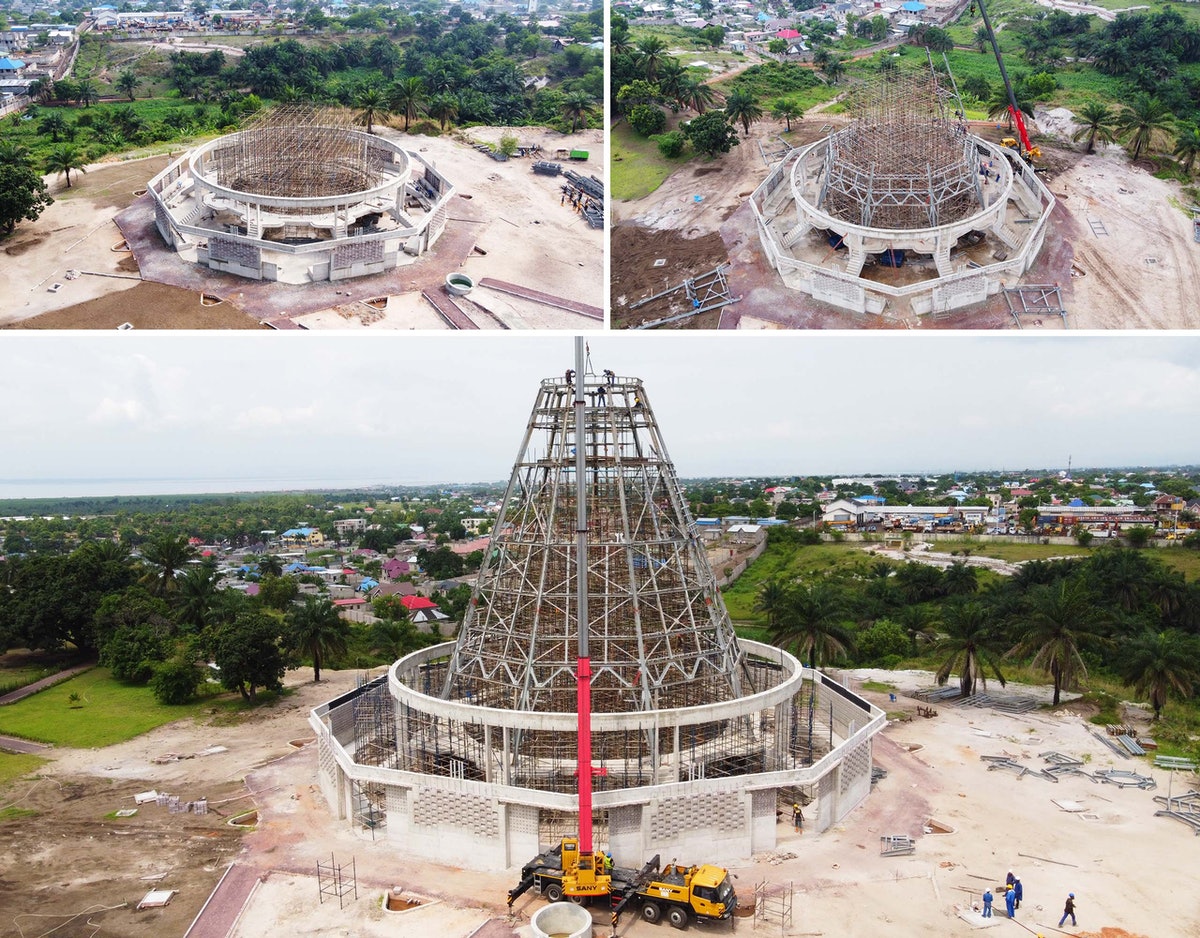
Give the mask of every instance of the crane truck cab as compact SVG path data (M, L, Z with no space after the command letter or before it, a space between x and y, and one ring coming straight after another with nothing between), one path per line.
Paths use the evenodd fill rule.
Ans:
M664 870L636 889L634 894L641 905L641 917L650 923L665 920L675 928L685 928L692 920L707 921L729 919L736 906L736 898L727 869L708 864L688 867L668 863Z

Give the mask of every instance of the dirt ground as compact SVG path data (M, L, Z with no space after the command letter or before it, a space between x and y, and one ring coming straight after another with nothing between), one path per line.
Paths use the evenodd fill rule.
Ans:
M604 304L604 232L592 229L568 206L560 204L560 180L531 173L529 158L498 163L470 147L464 139L408 137L383 127L379 133L402 140L448 176L457 188L446 233L430 254L394 272L333 284L290 286L214 274L178 259L153 238L138 243L132 232L153 226L149 199L141 195L149 179L169 162L165 156L90 167L87 173L73 175L70 191L60 179L48 180L56 200L35 223L26 223L0 245L0 273L13 287L0 298L0 327L71 329L114 329L126 322L137 328L260 328L264 321L287 319L307 329L446 329L446 325L420 296L421 289L439 289L446 273L462 270L477 280L489 276L603 308ZM529 300L477 288L462 306L481 329L595 328L595 320ZM603 133L597 129L566 136L540 128L477 128L469 130L471 140L496 143L503 133L515 133L522 143L539 143L551 154L560 146L589 150L589 160L567 166L584 175L602 176L607 157ZM121 247L124 237L114 220L119 213L142 262ZM201 305L202 291L222 300L217 306ZM384 303L380 310L363 302L377 297Z
M788 289L765 262L747 197L769 172L767 157L781 150L781 126L771 119L752 125L750 136L717 162L689 162L643 200L614 203L612 316L614 327L626 327L683 311L677 295L631 310L627 306L719 263L729 263L729 295L739 301L715 312L674 324L673 328L768 329L825 328L1015 328L1003 296L945 317L909 317L903 320L851 315ZM1058 142L1043 142L1042 176L1058 199L1041 256L1022 282L1060 285L1069 329L1195 328L1200 325L1200 304L1195 303L1194 284L1200 281L1200 245L1193 243L1190 215L1180 209L1187 201L1177 184L1156 179L1144 167L1132 165L1118 146L1086 157L1068 140L1074 127L1068 111L1061 109L1038 115L1045 133ZM788 141L794 146L809 143L846 119L816 113L793 125ZM1061 329L1064 324L1057 315L1023 319L1022 327L1043 330ZM977 123L973 130L989 140L1002 136L992 123ZM650 238L661 246L657 254L643 249ZM719 236L725 250L722 257L713 236ZM662 257L667 265L651 266Z
M528 936L527 919L543 902L531 893L517 901L514 919L506 918L504 896L516 871L473 872L414 860L397 845L332 820L316 783L316 757L306 720L310 707L354 686L356 672L328 672L319 687L304 669L287 675L294 694L247 721L217 726L210 717L180 721L129 742L99 750L52 750L38 778L22 779L0 794L0 808L12 805L39 813L0 821L0 934L59 938L184 934L229 864L247 883L248 897L227 911L235 938L282 932L297 936L439 935L447 938ZM1155 815L1153 796L1168 791L1168 775L1140 761L1118 759L1094 737L1076 705L1022 715L938 705L935 718L923 718L905 692L932 683L929 673L857 671L844 674L859 690L864 679L889 682L898 696L863 691L895 719L875 743L875 763L889 771L865 802L830 831L795 833L782 818L775 852L730 865L743 902L760 882L794 894L792 925L753 928L750 918L698 930L701 934L871 935L875 934L965 936L990 925L1005 934L1072 934L1099 938L1200 937L1200 911L1188 900L1200 858L1200 840L1184 825ZM987 769L983 755L1009 755L1036 769L1050 749L1082 758L1088 771L1111 767L1153 775L1159 790L1123 789L1068 775L1058 783ZM989 924L974 911L985 887L1000 884L1010 867L1025 885L1025 902L1012 923L999 911ZM134 807L133 795L151 789L210 802L209 815L175 814L148 804L127 820L108 817L116 809ZM332 860L356 871L357 894L320 901L315 864ZM878 845L889 834L907 834L917 841L913 856L882 857ZM136 902L151 888L179 890L168 907L136 912ZM1067 892L1076 893L1079 928L1055 929ZM380 900L391 889L421 904L405 912L384 912ZM626 915L618 934L641 938L663 931ZM226 822L251 808L259 812L256 830L240 833ZM1009 686L1009 691L1047 698L1050 689ZM608 935L607 915L596 909L596 935ZM1146 713L1131 707L1125 717L1147 728ZM1197 782L1181 775L1170 782L1176 792ZM931 818L949 833L932 833ZM204 918L221 911L216 899Z

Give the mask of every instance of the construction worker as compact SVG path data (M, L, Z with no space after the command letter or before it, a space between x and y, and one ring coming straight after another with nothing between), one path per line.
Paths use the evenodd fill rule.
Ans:
M611 852L606 851L604 855L604 865L606 873L611 874L614 865L614 861Z
M1058 925L1060 929L1069 915L1073 927L1077 926L1075 911L1075 895L1072 891L1068 896L1065 902L1064 911Z
M1009 884L1006 891L1005 898L1006 908L1007 914L1010 919L1015 918L1015 891L1013 885Z
M992 907L994 899L993 895L990 889L985 889L983 896L983 909L981 915L983 918L993 917Z
M1019 877L1014 878L1013 887L1015 895L1015 908L1019 909L1020 907L1023 896L1023 888Z
M802 831L803 825L803 816L801 806L799 803L793 803L793 817L794 831L798 832Z

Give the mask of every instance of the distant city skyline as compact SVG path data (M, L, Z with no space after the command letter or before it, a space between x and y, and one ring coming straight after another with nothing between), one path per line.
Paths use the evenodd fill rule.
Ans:
M326 336L188 334L87 335L12 335L0 350L0 385L10 406L0 415L0 497L191 493L501 481L508 476L540 378L559 376L574 362L570 335ZM768 334L764 336L656 334L589 336L593 367L642 378L677 470L683 477L898 474L1066 469L1185 465L1200 463L1194 444L1200 411L1200 337Z

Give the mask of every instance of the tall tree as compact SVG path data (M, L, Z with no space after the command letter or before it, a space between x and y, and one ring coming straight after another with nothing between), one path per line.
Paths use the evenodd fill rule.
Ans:
M195 549L188 544L188 538L184 535L163 535L145 545L142 550L142 556L148 568L142 578L142 582L148 587L153 595L166 596L178 590L177 575L196 554Z
M664 40L656 36L648 36L636 41L636 58L642 72L648 81L655 82L661 65L667 58L667 45Z
M52 201L41 175L26 163L0 158L0 232L10 235L21 220L35 221Z
M1073 689L1079 678L1087 676L1087 669L1080 652L1081 646L1089 642L1099 643L1098 629L1103 619L1102 613L1094 606L1082 581L1071 579L1060 581L1056 584L1037 587L1028 597L1028 611L1018 619L1019 641L1008 653L1012 657L1031 657L1031 667L1049 673L1053 683L1053 705L1060 704L1062 689Z
M1135 162L1144 151L1159 146L1165 138L1168 131L1175 119L1166 104L1156 97L1143 93L1134 95L1130 102L1118 115L1116 125L1118 132L1127 136L1126 145L1133 147L1131 157Z
M277 692L282 689L282 680L286 666L279 642L279 623L275 616L261 612L247 611L239 614L234 620L209 630L205 640L213 662L219 670L222 685L231 690L236 690L247 701L256 701L258 687Z
M358 110L360 122L366 125L367 134L373 133L374 122L378 119L385 117L388 112L388 102L387 97L382 90L375 86L367 86L359 91L355 98L355 106Z
M804 110L793 102L785 98L780 98L772 105L772 115L777 119L784 119L786 123L786 132L791 132L790 122L793 118L798 120L803 116Z
M1182 163L1185 172L1190 176L1194 162L1200 154L1200 128L1193 124L1185 124L1178 130L1176 137L1176 144L1172 154Z
M311 658L314 672L314 683L319 683L322 662L331 655L344 654L347 646L348 626L340 617L336 608L325 598L307 597L302 605L294 608L287 616L288 628L286 634L286 644Z
M986 690L987 672L991 672L1003 687L1007 683L999 665L999 648L1000 638L983 605L976 600L953 602L944 608L942 615L943 636L935 646L934 653L946 656L935 676L938 684L945 684L953 672L958 671L962 696L971 696L978 684Z
M567 94L562 103L562 112L564 119L570 120L571 128L571 134L575 132L581 122L586 125L587 118L594 110L594 100L585 92L576 90Z
M126 68L119 73L115 86L120 91L128 96L131 103L135 98L135 92L141 81L131 68Z
M818 668L844 654L853 646L853 639L848 629L842 624L845 614L845 604L839 591L828 583L819 582L808 586L800 585L789 589L787 599L770 634L774 642L782 647L794 649L805 663Z
M458 117L458 104L456 99L453 95L446 93L439 93L432 97L427 106L428 115L439 121L440 130L445 131L448 124Z
M405 130L407 133L411 121L416 119L422 111L427 99L424 81L418 76L409 76L395 82L391 88L389 104L394 112L403 114L405 122Z
M1200 678L1200 642L1194 637L1173 629L1159 632L1146 631L1124 646L1118 664L1120 674L1138 693L1147 695L1156 720L1160 720L1162 710L1172 692L1185 699L1191 697Z
M86 172L86 158L83 152L73 144L63 144L55 147L46 158L46 168L48 173L59 173L65 175L67 188L71 188L71 180L70 175L73 170L80 172Z
M1116 114L1106 105L1096 101L1089 101L1080 110L1076 116L1081 124L1071 138L1075 143L1087 139L1086 153L1090 154L1094 152L1096 141L1108 144L1114 142Z
M763 117L763 111L754 98L748 91L738 89L729 94L725 103L725 113L726 119L730 124L741 123L744 133L748 135L750 125Z

